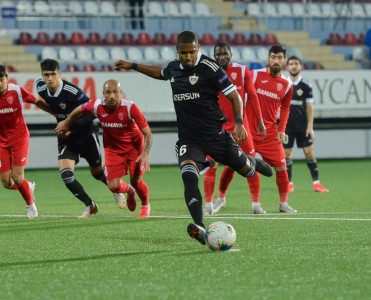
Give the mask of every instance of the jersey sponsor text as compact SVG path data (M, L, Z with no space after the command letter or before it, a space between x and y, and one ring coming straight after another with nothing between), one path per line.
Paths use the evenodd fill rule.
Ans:
M174 94L173 97L173 101L179 101L190 100L199 99L200 97L200 93L183 93L181 94Z

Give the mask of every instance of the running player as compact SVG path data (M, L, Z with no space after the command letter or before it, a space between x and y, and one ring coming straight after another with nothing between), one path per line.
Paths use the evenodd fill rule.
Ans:
M173 101L177 117L178 135L179 139L176 145L178 161L184 185L185 201L195 224L189 224L187 230L189 235L204 245L205 241L205 226L203 222L202 199L198 184L200 172L211 166L210 162L206 159L206 155L210 155L214 160L229 166L243 176L250 177L254 175L256 170L267 176L272 176L272 170L269 165L250 156L247 157L236 143L231 134L222 129L222 124L226 121L225 117L218 104L218 95L220 90L232 103L235 116L235 126L234 135L238 145L247 139L246 130L243 125L243 112L241 100L233 84L220 66L213 60L206 56L201 54L197 36L193 32L185 31L178 35L176 48L179 59L171 62L164 69L157 66L148 66L120 60L114 64L114 69L118 70L125 69L133 69L155 79L170 81L173 93Z
M224 70L235 86L239 94L243 100L243 105L245 108L245 100L248 93L251 105L258 120L258 133L262 132L262 139L265 139L266 131L263 121L259 101L254 87L249 69L246 66L231 62L232 54L230 46L225 43L217 43L214 48L214 58ZM228 167L224 167L220 180L218 197L213 204L213 198L216 176L217 163L214 168L210 168L205 174L204 179L204 189L205 199L204 214L208 214L217 213L220 209L225 207L227 190L235 174L234 170ZM219 93L219 104L228 121L223 124L223 129L233 134L233 130L235 125L233 108L231 102L221 93ZM244 113L244 125L248 133L247 140L243 143L240 146L244 153L255 157L255 151L252 137L246 115ZM250 189L251 197L254 201L255 194L260 191L256 191L256 175L247 179ZM259 202L253 202L253 213L257 214L264 213L260 206Z
M82 186L75 178L75 167L78 162L80 156L86 159L89 165L90 171L94 178L106 184L106 179L103 171L99 146L99 142L97 134L98 130L98 125L94 122L95 116L84 116L76 121L69 131L62 135L58 136L58 164L62 180L74 196L84 203L86 207L79 218L87 218L98 211L98 205L91 199ZM56 117L57 123L63 120L78 106L90 100L81 89L69 82L61 79L61 75L59 63L55 60L51 59L46 59L41 62L42 79L37 80L36 85L39 96L44 99L53 115ZM118 193L114 193L114 197L118 206L124 209L126 202L124 195Z
M147 185L143 180L143 175L145 171L150 169L148 158L148 154L152 143L152 133L145 118L135 103L126 99L121 97L123 93L118 82L112 79L105 82L103 88L103 93L104 99L98 99L94 101L87 102L78 107L69 115L67 119L58 123L56 130L57 134L62 134L70 128L74 121L84 115L95 115L100 121L103 131L103 139L105 154L106 175L108 187L113 193L127 193L127 204L130 211L134 211L136 207L135 190L141 200L142 204L138 218L144 218L149 217L150 213L149 196L149 190ZM127 169L129 169L131 186L120 179L127 174Z
M290 110L290 103L292 95L292 84L286 77L282 75L282 70L285 64L286 56L286 49L279 45L274 45L269 49L268 60L268 67L263 69L253 70L253 81L260 103L263 118L266 128L267 134L266 139L262 141L256 130L257 119L252 110L247 108L252 105L249 99L246 110L255 147L255 150L276 170L276 183L278 187L280 204L279 205L279 211L286 213L296 213L297 211L288 205L288 186L289 182L286 167L285 153L282 144L285 138L285 130ZM259 191L256 195L257 199L254 201L259 201L260 195L260 182L258 178ZM277 128L277 117L280 109L280 122Z
M313 141L315 140L315 136L313 128L314 113L313 102L313 94L311 86L304 82L300 72L302 69L302 63L301 59L295 56L291 56L287 61L287 63L289 74L289 79L293 84L293 94L290 107L290 114L286 129L286 140L283 146L285 150L287 169L289 180L289 192L294 192L294 185L292 179L292 149L296 138L297 147L303 149L307 164L311 174L314 192L330 192L319 182L319 172L316 158L315 158Z

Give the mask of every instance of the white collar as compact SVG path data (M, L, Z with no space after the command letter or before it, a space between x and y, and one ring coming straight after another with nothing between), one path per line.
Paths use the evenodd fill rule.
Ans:
M59 86L55 93L53 94L55 95L51 95L51 94L48 87L47 88L47 92L49 97L58 97L61 92L63 88L63 83L62 79L59 79Z

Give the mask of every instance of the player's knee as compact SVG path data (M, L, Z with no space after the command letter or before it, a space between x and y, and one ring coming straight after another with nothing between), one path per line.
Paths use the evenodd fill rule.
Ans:
M186 164L181 167L181 172L184 183L186 185L198 184L199 173L197 169L197 167L192 164Z
M12 185L10 181L11 180L5 179L1 179L2 184L4 188L8 189L12 189Z
M70 168L65 168L60 171L61 177L64 182L66 185L71 183L75 180L74 177L74 170Z

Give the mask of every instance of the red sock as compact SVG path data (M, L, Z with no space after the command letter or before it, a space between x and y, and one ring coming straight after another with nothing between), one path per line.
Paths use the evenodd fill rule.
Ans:
M228 188L234 176L235 171L227 167L225 167L223 171L220 179L219 188L219 198L225 198L227 193Z
M32 194L28 181L25 179L24 179L21 184L17 185L17 188L21 194L27 205L32 205L33 203Z
M130 191L130 187L126 182L122 181L121 180L120 186L118 188L114 189L110 189L111 192L116 193L128 193Z
M14 183L12 187L9 189L14 190L18 190L18 188L16 184Z
M260 201L260 180L259 173L254 173L256 174L252 177L247 178L248 184L249 185L252 202L257 203L261 202Z
M276 181L278 188L279 192L280 202L287 202L288 198L288 190L289 182L288 175L286 170L282 171L276 171Z
M136 190L136 192L141 200L142 204L142 206L147 206L149 203L149 189L146 183L142 180L141 180L134 184L133 185L133 186Z
M214 192L216 179L216 169L214 168L210 168L204 175L204 188L205 202L209 202L209 203L213 201Z

